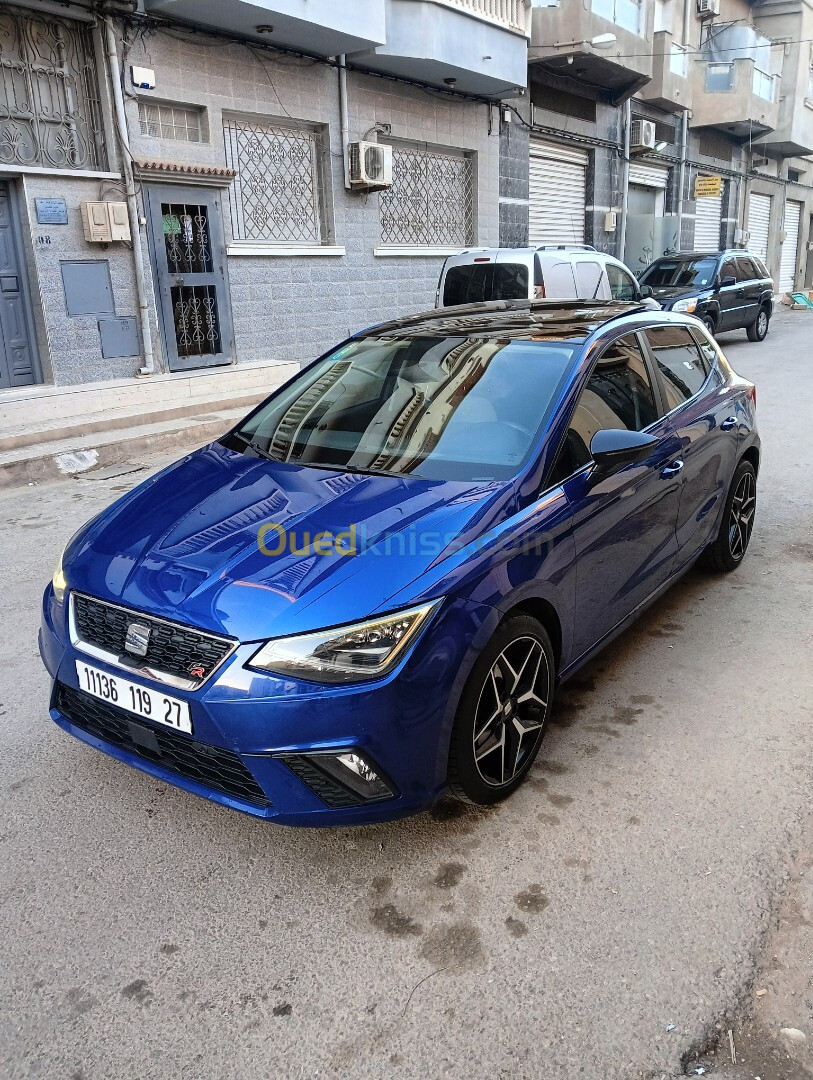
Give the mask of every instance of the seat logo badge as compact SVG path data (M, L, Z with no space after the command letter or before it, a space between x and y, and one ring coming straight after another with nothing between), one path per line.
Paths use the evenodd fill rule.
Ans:
M205 676L206 672L203 664L196 662L190 666L189 673L193 678L201 679Z
M133 622L128 625L125 640L125 650L130 653L139 657L143 657L147 655L151 631L149 627L143 624Z

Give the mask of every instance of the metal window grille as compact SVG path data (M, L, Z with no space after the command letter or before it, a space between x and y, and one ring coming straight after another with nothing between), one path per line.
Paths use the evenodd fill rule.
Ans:
M462 153L452 154L393 146L393 186L381 192L379 200L382 243L397 245L466 245L473 242L474 201L473 194L473 157Z
M320 132L310 129L251 123L240 120L225 120L224 133L227 164L238 172L229 193L233 239L286 244L319 244L325 242L327 232L322 191L323 146Z
M84 25L4 5L0 10L0 164L73 170L102 169L107 167L101 119L96 65L90 28Z
M138 108L141 134L151 137L198 143L202 141L201 110L190 107L159 104L151 102L139 101Z

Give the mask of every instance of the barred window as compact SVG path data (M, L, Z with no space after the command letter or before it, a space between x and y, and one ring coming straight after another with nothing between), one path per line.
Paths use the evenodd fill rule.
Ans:
M202 109L179 105L160 104L149 101L138 100L138 109L141 134L152 137L191 142L203 142L202 123Z
M231 218L233 239L278 244L318 245L329 242L324 200L325 180L324 174L326 149L322 129L260 123L229 119L223 121L227 164L238 172L231 189Z
M393 146L393 186L381 192L379 200L382 243L396 245L459 246L471 244L474 238L473 156L469 154Z
M74 170L101 170L107 167L100 113L97 71L90 27L4 4L0 10L0 163L13 166Z

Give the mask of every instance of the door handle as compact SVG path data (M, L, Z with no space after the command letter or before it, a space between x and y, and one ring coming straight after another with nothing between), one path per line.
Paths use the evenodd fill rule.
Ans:
M680 459L676 459L661 470L660 474L662 478L671 478L677 475L684 468L684 462Z
M737 426L737 418L734 416L730 416L720 424L720 431L727 431L731 430Z

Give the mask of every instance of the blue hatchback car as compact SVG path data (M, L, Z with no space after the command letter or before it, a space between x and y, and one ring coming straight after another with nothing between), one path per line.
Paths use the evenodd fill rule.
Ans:
M220 440L192 453L135 488L82 528L68 544L45 594L40 649L53 681L51 716L65 731L116 758L206 798L281 824L349 824L392 818L426 808L447 788L471 804L491 804L513 792L529 772L549 720L554 690L701 556L716 570L733 571L744 557L753 526L760 452L753 385L736 376L699 320L622 303L512 301L443 309L381 325L355 336L301 371Z

